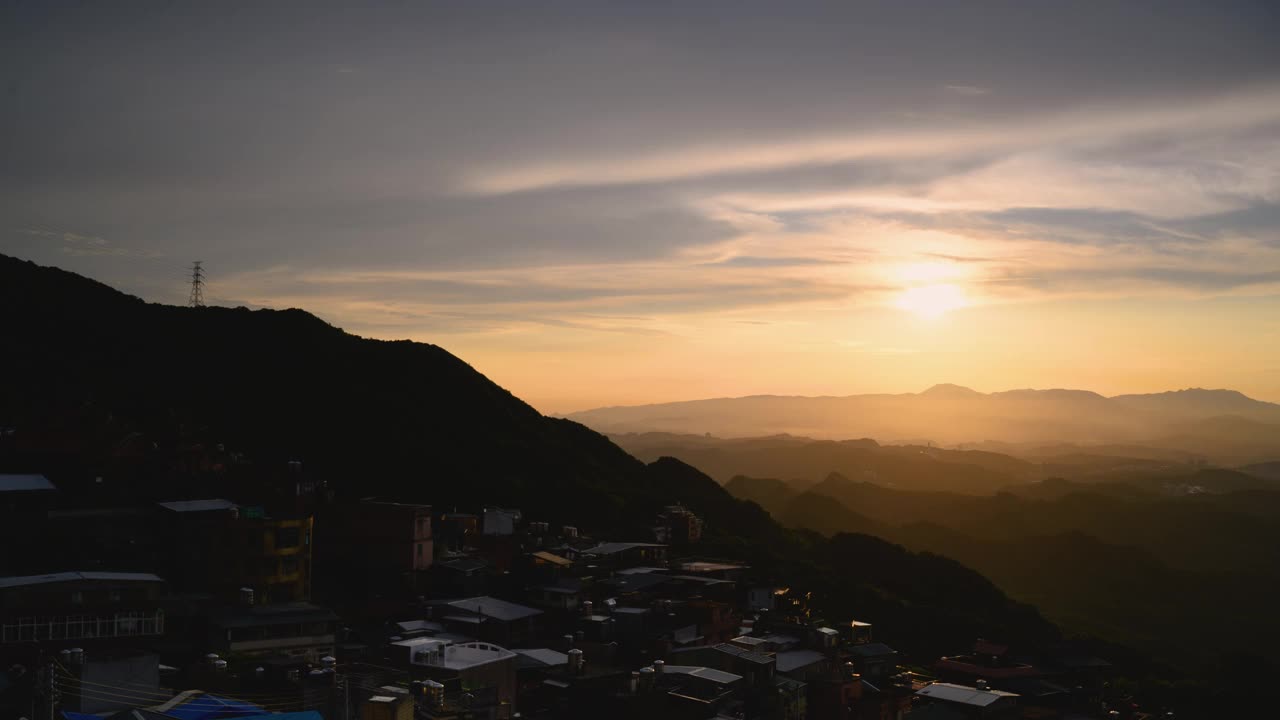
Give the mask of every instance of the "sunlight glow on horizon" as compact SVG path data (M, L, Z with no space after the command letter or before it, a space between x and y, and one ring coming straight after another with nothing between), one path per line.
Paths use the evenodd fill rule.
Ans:
M970 304L962 288L953 284L936 284L909 288L903 291L894 302L895 307L911 312L920 317L928 319L936 319L954 310L966 307Z

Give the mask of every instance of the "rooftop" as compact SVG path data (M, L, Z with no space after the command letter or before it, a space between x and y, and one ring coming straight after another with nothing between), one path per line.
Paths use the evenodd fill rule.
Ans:
M740 570L744 569L748 566L738 564L704 561L693 561L681 563L680 567L682 571L693 573L704 573Z
M775 657L776 667L778 672L786 673L818 663L826 658L824 654L815 650L803 649L776 652Z
M452 670L464 670L517 657L516 653L501 647L487 643L478 642L449 645L438 652L428 654L423 664L434 667L441 667Z
M722 643L710 647L715 650L728 654L733 655L741 659L761 665L771 664L775 662L772 656L759 652L744 649L728 643Z
M52 491L56 490L55 486L46 478L42 475L34 474L0 474L0 492L47 491Z
M1017 698L1018 694L995 690L982 690L972 687L949 683L935 682L917 691L915 695L977 707L986 707L1004 698Z
M603 543L594 547L582 551L587 554L598 555L610 555L641 548L664 548L667 546L662 544L639 542L615 542L611 543Z
M742 676L719 670L698 666L665 665L663 672L672 674L676 674L699 678L720 684L729 684L741 680Z
M62 582L92 581L131 582L164 582L163 578L150 573L103 572L60 572L41 575L5 577L0 578L0 588L10 588Z
M440 623L427 620L411 620L394 623L398 630L403 633L416 632L439 632L445 629Z
M472 597L448 602L448 606L499 621L508 622L541 615L543 611L487 596Z
M435 563L439 567L446 568L462 572L475 572L489 567L489 563L482 559L465 557Z
M420 649L425 650L437 647L443 647L451 643L450 641L434 637L420 637L392 642L391 645L401 647L410 648L411 653Z
M529 649L515 649L514 652L531 662L527 663L530 666L556 666L565 665L569 662L567 654L556 651L546 648L531 648Z
M783 648L796 645L800 643L800 638L790 635L778 633L770 633L765 635L760 636L760 639L772 644L780 648Z
M672 578L662 573L636 573L634 574L617 576L600 581L614 588L621 593L637 592L666 583Z
M264 626L290 623L335 621L339 619L332 610L306 602L292 602L275 604L233 608L222 613L217 622L222 628Z
M537 551L530 554L531 556L539 560L560 566L567 566L572 564L572 561L568 559L547 551Z
M227 499L206 499L202 500L175 501L158 503L160 506L174 512L198 512L217 511L234 509L238 506Z
M639 566L630 568L620 569L615 573L621 575L642 574L657 572L661 573L666 572L666 568L646 566Z
M865 658L896 654L895 650L883 643L866 643L864 644L854 645L848 648L849 653L856 656Z

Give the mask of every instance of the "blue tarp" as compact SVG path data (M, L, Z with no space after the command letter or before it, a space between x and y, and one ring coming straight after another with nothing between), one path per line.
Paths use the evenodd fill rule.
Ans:
M191 699L164 712L177 720L220 720L224 718L245 718L264 715L265 711L262 707L247 702L206 694L202 694Z
M67 720L103 720L103 716L64 710L60 714Z
M238 720L325 720L318 711L301 711L284 713L259 715L250 717L238 718Z

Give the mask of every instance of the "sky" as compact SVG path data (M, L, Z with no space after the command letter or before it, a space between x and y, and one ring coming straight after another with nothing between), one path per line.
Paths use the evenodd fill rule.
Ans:
M435 342L545 412L720 396L918 391L944 381L980 389L1074 387L1110 394L1224 386L1280 402L1280 42L1280 5L1270 2L661 2L85 2L14 0L0 10L0 252L79 272L155 302L185 303L190 262L204 261L210 305L307 309L352 333Z

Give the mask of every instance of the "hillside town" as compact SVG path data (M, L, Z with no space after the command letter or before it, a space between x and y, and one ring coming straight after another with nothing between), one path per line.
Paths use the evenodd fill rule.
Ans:
M1109 683L1110 663L1071 646L1016 647L998 637L974 638L945 657L907 657L854 606L842 617L824 617L810 609L806 590L735 561L702 553L705 520L673 497L644 537L615 537L585 516L575 525L553 524L508 507L443 508L373 497L341 502L297 460L248 485L228 482L216 496L132 503L97 477L70 495L41 473L0 474L0 508L6 553L0 587L3 716L36 720L339 720L623 718L798 720L942 720L954 718L1149 718Z

